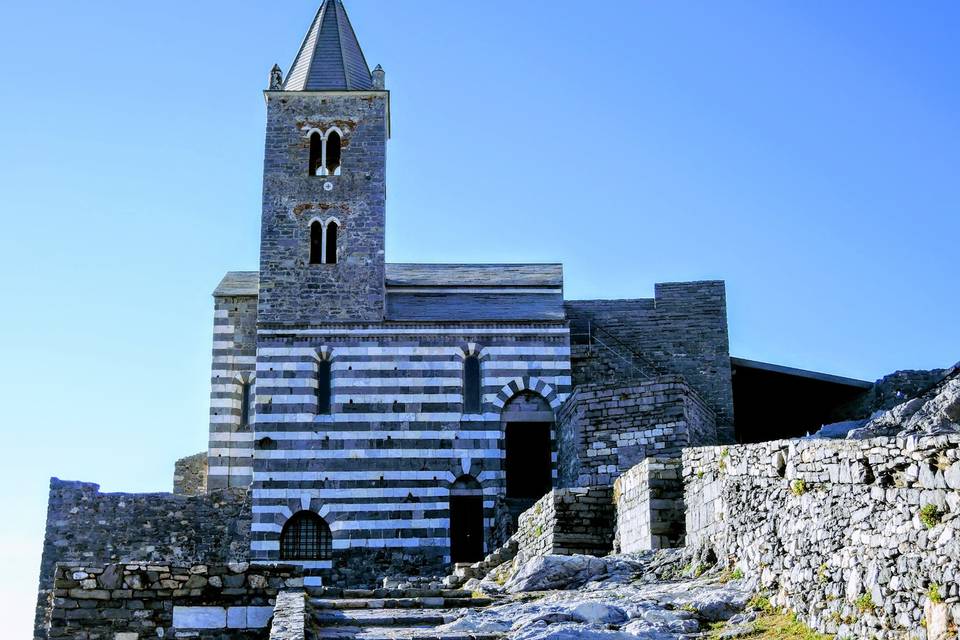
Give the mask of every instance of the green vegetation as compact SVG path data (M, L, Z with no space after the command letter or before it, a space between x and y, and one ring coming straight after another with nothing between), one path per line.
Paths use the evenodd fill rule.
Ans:
M794 614L781 612L767 611L758 616L754 624L754 632L741 637L746 639L759 640L832 640L832 636L824 635L813 631L797 619ZM719 638L721 629L725 626L724 622L712 626L711 638Z
M746 605L747 609L756 610L767 613L773 613L774 609L768 597L763 594L757 594L750 599Z
M929 529L931 529L941 523L944 513L935 505L931 504L927 504L920 509L919 516L921 523Z
M543 528L541 525L537 525L534 530L534 535L538 538L542 536L543 534Z
M930 601L935 604L941 603L943 599L940 592L940 586L935 583L931 583L928 590L928 597Z
M821 584L827 583L829 579L828 572L828 564L824 563L819 566L818 572L818 579Z
M860 613L872 612L875 608L875 604L873 603L871 595L868 593L864 593L853 602L855 606Z
M806 482L802 479L794 479L790 484L790 488L793 494L797 496L803 495L807 490L807 486Z

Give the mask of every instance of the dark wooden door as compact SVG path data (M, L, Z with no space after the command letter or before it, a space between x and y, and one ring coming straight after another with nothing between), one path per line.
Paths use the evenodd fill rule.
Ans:
M452 562L478 562L484 558L483 537L483 499L481 495L471 496L450 496L450 534L451 558Z
M505 460L506 482L506 496L511 498L538 499L550 491L552 487L552 467L551 460L550 423L508 423L506 427L506 445Z

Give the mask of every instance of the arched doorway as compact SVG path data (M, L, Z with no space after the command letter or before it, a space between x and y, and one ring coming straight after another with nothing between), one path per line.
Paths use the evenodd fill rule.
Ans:
M480 483L473 476L465 475L456 480L450 490L450 553L452 563L473 563L484 559L483 493Z
M505 450L504 467L506 478L506 496L508 500L516 500L528 506L551 490L553 485L552 470L552 448L551 433L554 423L554 415L550 406L543 397L527 390L515 396L505 404L501 416L505 432Z

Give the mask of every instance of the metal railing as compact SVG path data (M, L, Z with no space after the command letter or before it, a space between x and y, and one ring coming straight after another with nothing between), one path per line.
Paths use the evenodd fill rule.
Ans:
M632 370L639 378L650 379L662 374L660 368L617 337L608 330L592 321L587 321L587 333L573 333L570 337L586 338L586 343L592 352L595 348L603 349Z

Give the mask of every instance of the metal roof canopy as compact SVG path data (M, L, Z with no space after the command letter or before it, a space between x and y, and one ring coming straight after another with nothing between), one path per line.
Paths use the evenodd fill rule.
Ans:
M869 389L873 387L873 383L867 381L817 372L735 357L730 357L732 366L758 370L790 376L798 377L825 383L836 384L863 389Z

